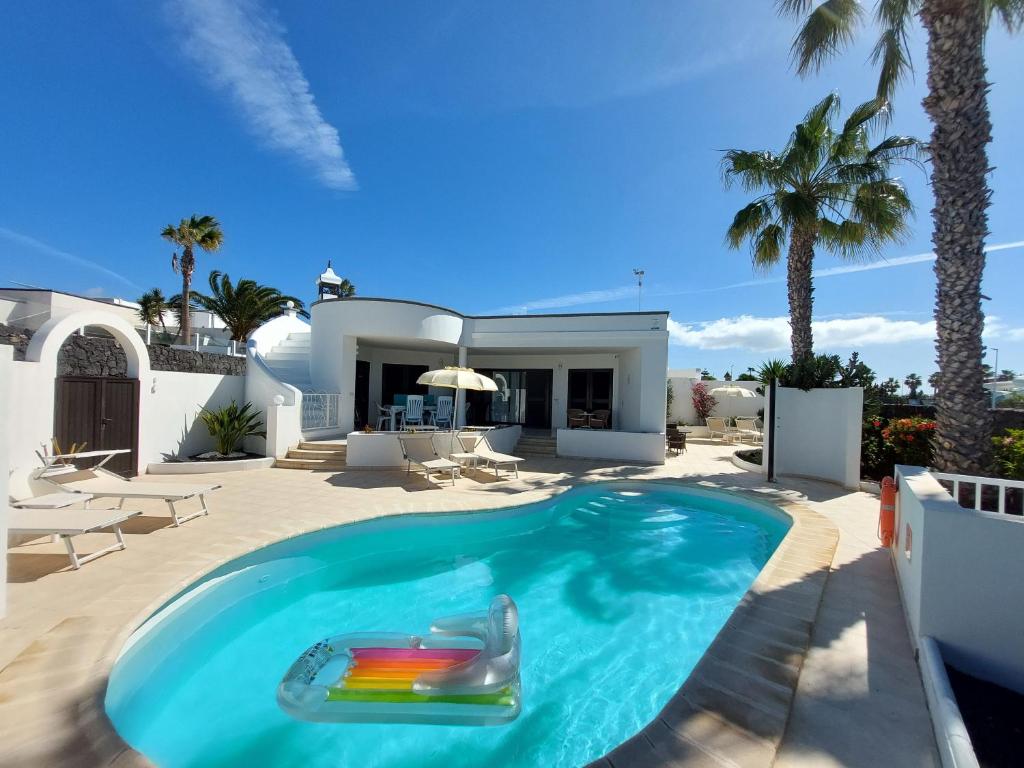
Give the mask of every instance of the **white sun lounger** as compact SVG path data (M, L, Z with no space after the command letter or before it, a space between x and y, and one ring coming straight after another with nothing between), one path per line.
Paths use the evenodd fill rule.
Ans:
M489 442L485 434L479 436L475 435L460 435L460 439L467 451L473 454L479 460L484 461L486 466L493 467L496 479L499 477L499 469L511 467L518 479L518 463L524 462L524 459L495 451Z
M8 530L10 534L32 535L57 535L64 541L72 567L77 570L85 563L111 552L126 549L120 526L125 520L140 515L140 511L81 509L22 509L8 507ZM111 528L116 538L116 543L84 556L77 554L72 537Z
M153 499L165 501L175 526L209 513L206 494L222 487L217 484L162 483L141 481L130 481L102 468L104 464L116 454L127 452L123 451L96 451L67 455L46 457L46 464L39 478L64 491L90 494L95 498L110 498L121 499L118 508L123 507L125 499ZM54 462L62 459L71 460L96 456L107 456L96 467L79 470L70 465L60 465ZM201 508L197 511L181 516L174 504L192 498L199 498Z
M432 437L428 435L418 437L404 436L398 437L404 458L407 462L407 474L411 471L412 465L416 465L424 470L428 484L433 472L442 474L446 471L450 472L452 485L455 486L455 477L460 469L460 465L453 461L440 457L433 443Z

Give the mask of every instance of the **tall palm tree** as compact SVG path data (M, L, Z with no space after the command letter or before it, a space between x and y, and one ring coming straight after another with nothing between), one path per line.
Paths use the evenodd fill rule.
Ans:
M216 251L223 243L223 233L217 220L209 215L199 216L194 214L188 219L183 218L177 226L168 225L160 232L163 238L179 246L182 250L181 257L175 251L172 261L172 269L182 276L181 306L184 310L180 312L180 336L183 343L188 344L191 334L190 315L186 308L191 307L190 296L191 281L195 266L194 250L196 247L207 252Z
M910 373L904 380L904 385L908 387L909 390L908 397L913 400L918 398L918 393L923 383L921 377L915 373Z
M739 183L744 190L764 193L735 214L725 238L732 249L748 241L755 267L767 269L779 262L785 242L789 240L787 259L792 358L794 364L812 355L813 342L811 325L813 302L812 268L815 248L820 245L846 258L857 258L864 250L877 252L886 243L903 239L913 207L902 184L889 174L894 165L903 161L919 163L920 143L908 136L888 136L875 146L870 146L868 126L886 113L886 102L878 98L856 107L838 131L832 125L841 107L838 95L832 93L813 107L795 128L783 152L726 150L722 163L724 184Z
M933 460L939 469L954 473L983 474L989 469L991 453L991 418L981 376L983 313L981 306L981 282L985 261L983 249L990 196L986 175L989 170L986 147L991 138L991 123L988 108L984 37L994 15L1012 32L1024 25L1024 0L877 0L874 18L882 31L872 56L880 68L877 94L891 98L899 83L912 70L907 31L918 15L927 33L928 94L922 103L934 126L930 142L932 173L936 291L937 358L942 377L936 396L937 425ZM814 0L777 0L781 12L806 18L793 43L794 60L801 75L813 71L853 40L865 14L858 0L826 0L815 7Z
M242 279L233 285L228 274L213 270L209 276L210 294L204 294L193 290L192 301L198 306L217 315L225 324L235 341L246 341L249 335L267 321L282 314L285 310L287 302L291 301L301 316L308 317L302 301L294 297L282 294L277 288L261 285L250 279Z
M166 326L163 314L170 309L170 305L164 296L160 288L153 288L142 295L138 300L140 307L138 311L141 321L151 326L159 324L166 334Z

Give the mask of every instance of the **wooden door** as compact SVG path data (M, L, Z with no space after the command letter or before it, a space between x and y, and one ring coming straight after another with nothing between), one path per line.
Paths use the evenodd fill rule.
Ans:
M138 437L139 381L135 379L100 377L59 377L56 384L56 392L54 435L63 451L68 451L73 443L85 444L84 450L130 449L131 453L116 456L103 466L111 471L129 477L138 474Z

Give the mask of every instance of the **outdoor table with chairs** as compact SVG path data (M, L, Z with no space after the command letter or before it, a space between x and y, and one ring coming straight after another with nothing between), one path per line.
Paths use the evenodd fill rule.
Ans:
M567 409L567 421L569 429L608 429L610 426L610 410L606 409L598 409L592 412L580 409Z
M417 395L396 395L394 404L388 405L376 404L378 412L376 428L379 432L385 428L391 431L404 431L410 428L423 429L432 427L436 428L451 429L453 421L453 398L449 396Z

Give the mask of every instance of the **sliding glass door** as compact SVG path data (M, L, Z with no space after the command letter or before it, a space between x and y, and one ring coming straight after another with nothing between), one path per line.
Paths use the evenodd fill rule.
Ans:
M613 383L613 369L570 369L568 373L568 409L575 409L590 413L600 410L606 410L610 413L612 409Z
M469 422L479 424L519 424L527 428L551 429L551 409L552 371L548 369L512 370L491 369L478 371L493 379L498 386L497 392L476 392L470 391L467 395L470 408Z

